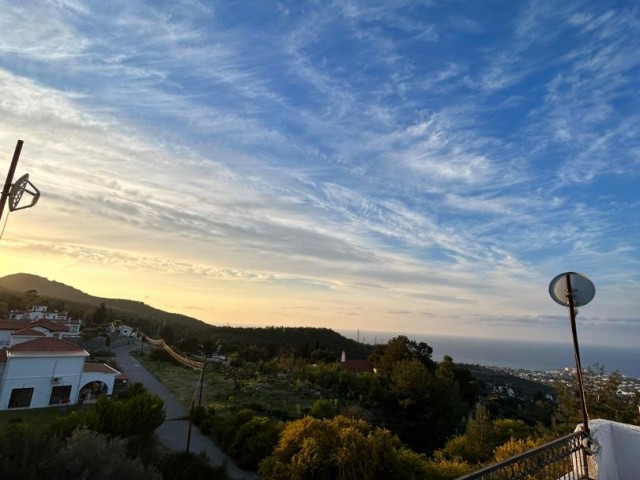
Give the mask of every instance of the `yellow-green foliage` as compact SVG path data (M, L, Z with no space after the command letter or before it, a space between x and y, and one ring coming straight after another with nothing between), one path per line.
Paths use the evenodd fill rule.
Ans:
M366 421L351 419L341 416L330 419L317 419L308 417L289 423L281 434L279 442L272 455L260 463L260 476L265 480L374 480L380 478L392 478L400 480L416 480L425 478L427 471L425 457L405 448L396 436L384 429L371 427Z
M442 459L438 460L431 460L426 463L425 473L422 478L425 480L452 480L476 470L477 468L463 461L457 460L449 460Z
M467 424L466 433L452 438L433 456L438 460L453 460L465 462L472 464L495 463L512 455L504 456L508 451L514 451L513 455L518 453L517 448L537 443L529 438L533 429L520 420L510 419L503 419L491 420L485 408L479 405ZM496 460L496 453L500 449L500 460Z
M545 441L541 440L535 440L530 438L520 439L511 438L511 439L496 448L494 452L493 463L501 462L519 454L535 448Z

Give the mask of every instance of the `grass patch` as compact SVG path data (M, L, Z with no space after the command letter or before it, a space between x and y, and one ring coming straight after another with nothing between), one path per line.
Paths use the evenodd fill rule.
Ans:
M225 378L225 367L219 364L208 363L206 368L202 396L202 405L212 407L218 412L232 411L248 407L258 411L262 414L281 419L291 419L298 418L309 412L312 404L320 398L325 398L326 392L312 385L289 378L283 378L273 374L258 375L256 379L246 380L240 389L236 389L233 379ZM146 356L141 356L137 352L136 358L167 387L183 406L189 408L193 397L198 404L200 372L163 361L151 360Z
M33 425L46 428L59 418L67 415L73 411L83 407L75 405L71 405L63 407L52 407L36 409L12 410L0 411L0 428L5 427L11 423L21 423Z

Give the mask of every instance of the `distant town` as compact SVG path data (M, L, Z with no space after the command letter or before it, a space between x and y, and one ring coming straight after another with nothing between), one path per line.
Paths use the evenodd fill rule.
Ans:
M552 386L560 384L568 387L574 384L575 380L575 368L567 367L561 370L535 371L517 368L491 366L490 368L496 371L511 375L524 379ZM637 394L640 394L640 379L630 377L617 373L608 374L590 370L584 371L584 379L587 386L591 385L599 387L609 380L610 375L618 375L621 380L618 390L619 395L630 398ZM514 391L507 386L506 389L507 394ZM510 396L515 396L512 392Z

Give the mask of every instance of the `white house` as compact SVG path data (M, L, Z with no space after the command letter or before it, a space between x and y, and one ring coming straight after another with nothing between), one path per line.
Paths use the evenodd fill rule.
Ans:
M4 348L8 347L11 343L12 336L12 332L22 330L26 328L31 327L30 323L24 321L18 320L14 320L0 319L0 348Z
M9 344L10 331L15 330L20 330L29 326L39 326L49 331L51 335L58 338L71 337L80 337L80 332L81 320L73 320L66 312L60 313L56 311L52 312L47 312L47 307L42 306L40 307L31 307L31 310L12 310L8 318L0 319L0 348Z
M67 312L47 311L48 306L33 306L31 309L26 311L22 310L11 310L9 317L10 319L35 321L45 319L63 323L65 323L68 318Z
M129 337L127 338L135 337L136 333L135 334L136 329L130 326L122 324L118 325L111 323L108 328L109 332L113 334L117 334L122 337Z
M34 306L29 310L11 310L9 317L9 321L19 321L35 323L45 323L49 325L56 325L60 333L56 336L62 337L79 336L80 334L81 320L74 320L65 312L51 311L47 311L48 306Z
M89 354L82 348L72 343L52 337L44 336L42 332L32 329L16 332L9 347L0 350L0 410L18 408L38 408L63 404L73 404L99 393L112 394L114 382L119 372L103 364L84 363Z

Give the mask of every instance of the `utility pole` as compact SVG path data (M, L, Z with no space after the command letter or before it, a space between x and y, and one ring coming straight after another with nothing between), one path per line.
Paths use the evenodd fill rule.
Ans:
M191 434L192 432L193 411L194 409L195 397L194 399L192 399L190 408L189 412L189 416L188 431L187 435L186 454L190 453Z
M199 393L198 406L200 406L201 405L203 389L204 376L206 364L206 356L203 356L203 364L200 377L199 386Z

